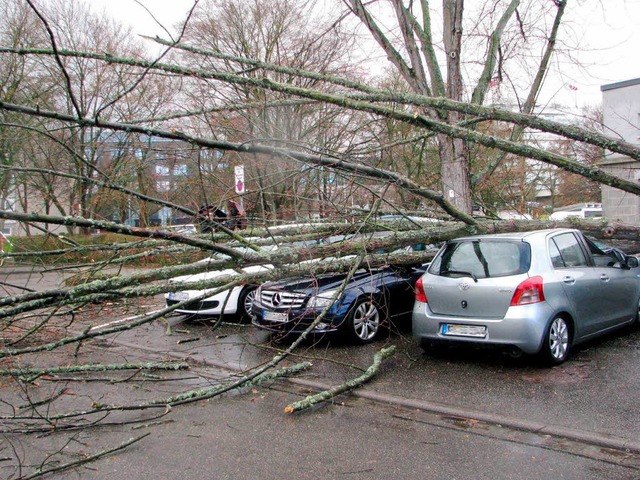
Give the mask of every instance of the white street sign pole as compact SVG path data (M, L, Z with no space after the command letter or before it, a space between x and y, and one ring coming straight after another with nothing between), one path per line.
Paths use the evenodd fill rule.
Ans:
M244 165L239 165L234 167L235 186L235 190L236 194L240 195L240 206L244 209L243 202L243 195L246 191L244 180Z

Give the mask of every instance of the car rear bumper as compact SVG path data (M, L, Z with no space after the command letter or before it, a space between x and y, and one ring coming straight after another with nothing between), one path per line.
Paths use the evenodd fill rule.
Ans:
M509 308L504 318L497 319L483 318L472 318L434 314L426 303L415 302L412 316L413 336L419 341L449 341L508 346L516 347L528 354L536 353L540 350L547 326L554 313L550 305L545 302L519 306Z

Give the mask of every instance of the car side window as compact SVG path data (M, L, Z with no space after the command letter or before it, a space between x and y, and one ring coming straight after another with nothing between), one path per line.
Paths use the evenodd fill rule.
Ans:
M554 268L561 268L565 267L562 257L558 248L553 240L549 240L549 252L552 264Z
M575 236L571 233L565 233L554 237L550 240L549 247L551 260L554 268L585 267L589 265L586 257Z

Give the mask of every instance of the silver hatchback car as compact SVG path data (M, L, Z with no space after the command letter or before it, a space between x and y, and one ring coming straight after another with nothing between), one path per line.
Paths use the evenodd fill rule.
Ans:
M427 271L416 283L416 299L413 311L413 334L425 351L441 342L469 342L498 345L517 349L527 354L537 354L549 365L559 364L566 359L572 346L622 326L638 322L640 303L640 271L636 257L626 255L619 250L600 246L583 235L580 231L571 229L551 229L530 232L464 237L447 242L437 254Z

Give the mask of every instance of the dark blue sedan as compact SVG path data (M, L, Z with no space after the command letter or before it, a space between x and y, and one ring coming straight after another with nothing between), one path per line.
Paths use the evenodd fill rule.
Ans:
M311 332L315 334L336 333L344 336L357 343L366 343L374 340L381 330L402 319L409 321L414 301L414 288L416 280L425 272L426 266L415 267L405 266L389 266L382 268L357 270L342 292L340 288L347 274L330 274L284 281L266 283L259 288L252 307L253 324L260 328L274 332L287 333L301 333L316 319L325 308L329 307L327 313Z

